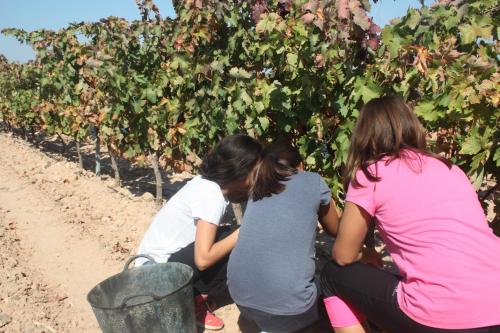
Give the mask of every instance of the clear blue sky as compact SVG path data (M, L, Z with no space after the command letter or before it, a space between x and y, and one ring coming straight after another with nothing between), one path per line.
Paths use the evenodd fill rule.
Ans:
M140 19L140 14L134 0L4 0L0 0L0 29L11 27L21 28L28 31L44 28L55 30L65 27L69 22L95 21L108 16L116 16L125 18L129 20ZM380 26L384 26L393 18L402 16L409 7L420 7L418 0L379 0L377 4L373 4L371 15ZM27 45L21 45L13 38L0 35L0 53L5 55L11 61L17 61L24 62L34 57L34 52ZM160 9L162 16L175 16L171 0L156 0L155 2Z

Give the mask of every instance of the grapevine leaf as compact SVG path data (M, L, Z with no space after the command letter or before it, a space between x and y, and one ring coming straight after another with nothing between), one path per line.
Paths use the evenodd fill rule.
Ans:
M426 121L430 122L435 121L443 116L436 108L434 102L432 101L422 101L415 106L414 110L416 114Z

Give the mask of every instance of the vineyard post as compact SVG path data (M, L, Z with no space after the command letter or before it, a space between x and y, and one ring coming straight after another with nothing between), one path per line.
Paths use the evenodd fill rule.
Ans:
M13 128L9 121L4 118L3 123L3 125L4 129L8 131L8 132L12 132L13 130ZM5 115L4 116L5 118Z
M239 203L232 203L232 207L236 221L237 225L241 225L243 220L243 214L242 205Z
M83 170L83 160L81 152L80 144L80 140L78 138L76 141L76 149L78 157L79 167L82 172Z
M31 132L31 139L35 147L35 148L39 148L39 143L37 139L35 130L33 128L29 131Z
M63 155L65 154L66 150L66 143L62 137L59 133L56 133L57 136L60 140L62 144L61 152L59 152Z
M91 126L91 132L93 137L95 141L95 175L100 177L101 173L101 169L100 150L100 142L98 130L95 126Z
M112 167L114 174L115 185L118 186L120 186L120 179L119 168L117 162L116 157L110 144L108 143L107 147L108 149L108 153L110 157Z
M154 171L156 183L156 202L159 206L162 202L162 196L163 198L162 191L162 180L161 173L159 168L159 164L158 157L156 153L151 153L149 156L151 161L152 167Z

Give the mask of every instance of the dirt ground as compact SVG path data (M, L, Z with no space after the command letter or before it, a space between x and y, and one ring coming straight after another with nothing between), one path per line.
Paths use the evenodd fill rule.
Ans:
M80 171L73 157L61 155L55 142L50 142L38 150L25 141L0 131L0 247L0 332L46 333L63 332L100 332L96 321L86 298L88 291L99 282L121 270L127 257L135 252L141 238L158 208L149 192L154 188L152 171L148 169L134 168L123 181L126 186L117 188L108 174L98 179L89 171ZM239 332L238 321L239 314L234 304L228 304L215 312L224 319L226 326L221 332ZM167 197L180 187L185 177L177 175L166 179L165 193ZM86 158L91 158L90 146L87 148ZM86 159L85 164L89 166L91 161Z
M0 248L0 333L41 333L72 332L101 333L86 297L91 288L106 278L121 271L127 258L135 253L140 241L152 218L159 208L154 202L154 174L148 167L131 166L125 161L119 161L123 171L121 187L117 187L114 182L108 156L104 153L102 162L103 174L99 179L89 170L93 168L93 148L90 144L82 147L85 171L78 169L74 147L70 143L64 150L60 140L47 140L38 148L10 133L0 132ZM213 297L222 306L214 312L224 320L225 326L220 332L234 333L241 332L248 333L259 332L254 325L240 318L239 312L226 293L222 292ZM164 198L168 198L178 190L190 175L184 174L168 175L163 173L164 183ZM330 332L323 326L310 329L310 333ZM234 218L231 211L225 217L225 222L231 222Z

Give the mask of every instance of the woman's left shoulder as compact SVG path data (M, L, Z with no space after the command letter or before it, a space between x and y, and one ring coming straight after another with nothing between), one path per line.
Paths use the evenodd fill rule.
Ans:
M293 176L296 178L297 178L309 181L317 180L322 178L318 173L310 171L299 171L298 173Z
M326 182L320 174L316 172L306 171L302 171L297 174L297 175L302 182L308 184L314 188L318 187L322 188L326 186Z
M300 174L304 176L304 177L315 178L321 177L317 172L307 171L301 171L297 173Z

